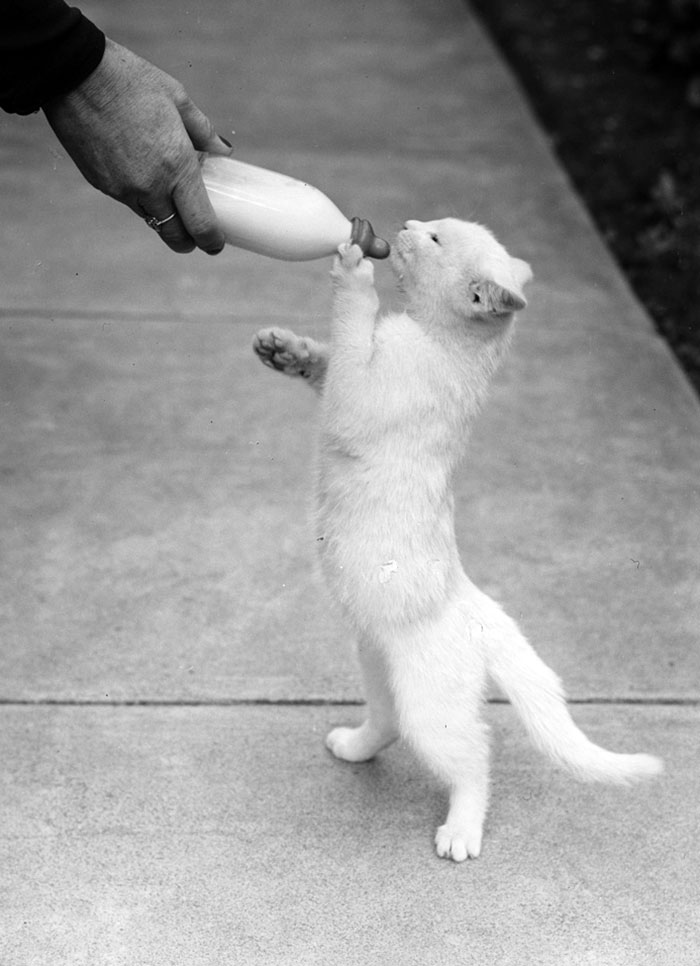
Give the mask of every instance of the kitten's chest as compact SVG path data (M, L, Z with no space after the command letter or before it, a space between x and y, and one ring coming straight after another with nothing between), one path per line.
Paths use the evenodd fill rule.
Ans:
M320 503L326 513L345 518L347 524L356 519L390 522L389 526L402 526L407 519L426 521L446 511L455 468L460 460L466 444L466 424L457 399L450 399L443 385L438 392L426 382L425 375L412 381L408 370L404 381L396 378L396 371L383 383L364 395L359 406L346 405L336 412L330 411L321 426L317 482Z
M437 446L445 455L461 445L469 419L471 400L467 382L455 356L430 340L412 321L400 319L384 322L377 332L374 352L368 368L356 370L340 356L332 361L328 374L322 417L322 431L330 445L343 441L356 451L373 450L386 446L396 446L417 454L424 450L432 451Z

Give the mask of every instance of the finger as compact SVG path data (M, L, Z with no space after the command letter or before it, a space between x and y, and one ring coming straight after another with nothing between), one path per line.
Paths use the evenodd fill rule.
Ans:
M181 218L173 201L163 201L157 202L146 200L139 203L140 214L146 221L147 226L155 231L166 245L177 253L189 253L196 247L194 241L186 231ZM153 223L149 224L150 218L164 223L160 225Z
M188 253L194 250L196 246L194 241L186 231L179 213L175 210L175 216L158 228L157 231L162 241L172 250L177 253Z
M183 227L196 246L210 254L216 254L224 248L225 236L219 224L203 182L199 165L193 152L192 161L174 188L172 196Z
M191 100L187 95L177 106L185 128L195 149L215 154L227 156L232 153L232 147L217 134L211 121Z

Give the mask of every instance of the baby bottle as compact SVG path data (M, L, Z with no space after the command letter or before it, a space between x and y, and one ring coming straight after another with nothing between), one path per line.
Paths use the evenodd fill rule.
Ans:
M375 235L369 221L360 218L347 219L329 198L315 187L279 173L226 157L201 153L200 160L204 184L228 244L274 258L293 261L311 260L333 254L341 243L351 241L359 245L365 254L376 259L386 258L390 250L388 243Z

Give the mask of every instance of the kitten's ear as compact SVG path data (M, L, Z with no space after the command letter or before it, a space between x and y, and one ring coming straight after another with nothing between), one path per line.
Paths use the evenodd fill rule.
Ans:
M529 264L522 259L511 257L511 263L515 280L518 282L520 289L527 283L532 280L533 276L532 270Z
M522 293L523 286L532 279L532 271L528 263L518 258L511 257L510 262L512 285L505 287L490 279L479 279L469 284L469 296L473 307L478 311L499 316L511 314L525 308L527 303Z
M521 294L504 287L488 279L482 279L472 282L469 286L469 297L473 307L477 311L500 316L509 314L525 309L527 302Z

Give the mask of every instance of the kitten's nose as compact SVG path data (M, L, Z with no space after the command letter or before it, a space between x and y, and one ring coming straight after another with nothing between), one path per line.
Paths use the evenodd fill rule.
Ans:
M418 228L421 226L421 222L414 220L409 220L405 222L404 228L409 230Z

